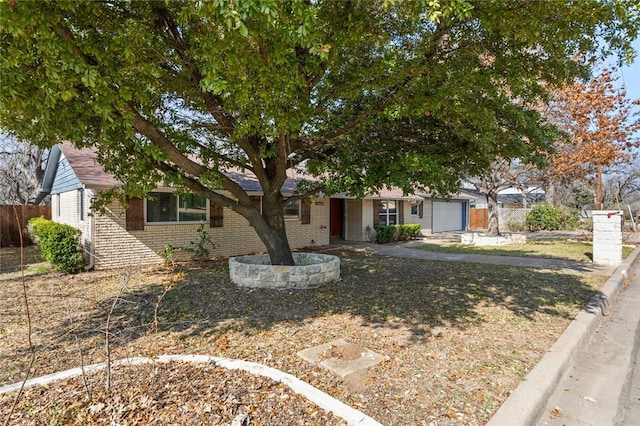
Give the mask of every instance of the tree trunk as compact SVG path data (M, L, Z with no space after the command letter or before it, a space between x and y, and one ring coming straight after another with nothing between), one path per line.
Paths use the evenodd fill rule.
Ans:
M254 215L248 218L253 227L260 238L265 245L271 261L271 265L294 265L294 261L292 253L286 233L282 196L278 193L274 194L264 194L262 204L262 215L258 214Z
M500 236L499 225L497 195L497 194L492 192L486 194L488 209L489 221L487 234L490 236Z

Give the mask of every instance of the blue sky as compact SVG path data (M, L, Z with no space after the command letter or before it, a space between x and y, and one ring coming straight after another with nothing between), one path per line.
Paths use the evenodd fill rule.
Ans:
M620 70L621 77L618 83L626 85L628 99L640 99L640 38L637 38L633 43L637 56L634 63L630 66L622 67Z

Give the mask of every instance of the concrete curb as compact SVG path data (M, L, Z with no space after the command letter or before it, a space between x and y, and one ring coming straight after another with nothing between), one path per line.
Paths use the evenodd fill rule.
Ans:
M167 363L173 361L200 363L214 363L218 366L232 370L241 370L256 375L265 376L289 386L293 391L302 395L320 407L345 420L349 425L360 426L382 426L379 422L359 411L347 405L294 376L276 369L261 364L240 360L201 355L162 355L154 359L146 357L129 358L112 362L113 367L119 366L136 365L155 363ZM25 388L49 384L59 380L81 376L83 372L87 373L101 370L107 367L105 363L99 363L86 366L82 368L76 368L28 380L25 384ZM0 394L16 391L21 388L22 382L0 387Z
M556 342L507 399L489 421L486 426L503 426L528 425L535 424L540 418L548 400L558 385L573 365L578 353L582 350L597 327L620 289L632 265L640 255L640 244L618 267L613 274L597 294L593 296L586 306L576 317Z

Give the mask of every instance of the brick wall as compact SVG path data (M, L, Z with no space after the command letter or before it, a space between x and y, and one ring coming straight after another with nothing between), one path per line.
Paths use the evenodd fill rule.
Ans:
M198 238L197 224L145 225L144 231L125 231L125 211L123 207L114 203L108 207L106 214L95 217L95 243L96 269L104 269L128 266L134 264L149 264L162 262L162 258L158 253L164 250L165 244L170 244L174 247L187 247ZM216 247L211 253L216 256L232 256L266 251L264 245L246 219L229 209L224 209L224 227L216 228L205 227ZM323 203L317 205L313 199L311 205L311 223L303 225L300 220L287 222L287 234L292 249L316 245L325 245L329 243L329 199L320 199Z

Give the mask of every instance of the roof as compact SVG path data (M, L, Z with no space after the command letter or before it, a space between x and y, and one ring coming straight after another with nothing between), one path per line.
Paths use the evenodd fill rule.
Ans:
M62 153L80 182L87 188L102 189L122 185L111 173L106 172L102 166L97 160L96 152L90 148L77 148L69 142L63 142L52 148L52 154L47 163L44 180L42 186L43 192L50 192L59 161L58 151ZM226 176L238 184L247 192L262 192L262 188L255 174L247 170L234 169L224 172ZM282 193L292 193L297 189L296 180L305 177L300 170L287 170L288 176L282 188Z
M59 145L62 153L69 163L78 178L86 187L95 188L101 188L117 186L122 184L112 174L105 172L101 164L97 160L97 155L91 148L84 148L78 149L68 142L65 142Z

